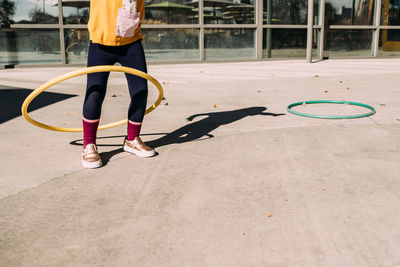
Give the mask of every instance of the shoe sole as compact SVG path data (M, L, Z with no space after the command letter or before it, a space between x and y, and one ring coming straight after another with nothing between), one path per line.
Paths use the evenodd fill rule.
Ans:
M146 158L148 157L152 157L156 155L155 151L154 150L149 152L138 152L138 151L133 149L126 145L124 145L123 150L130 153L134 154L140 157Z
M86 168L91 169L98 168L102 166L102 162L101 161L91 162L87 162L82 159L82 165Z

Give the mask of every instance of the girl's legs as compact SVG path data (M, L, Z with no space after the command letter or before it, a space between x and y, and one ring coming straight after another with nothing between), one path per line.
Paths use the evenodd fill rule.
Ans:
M125 74L127 79L131 100L128 113L127 139L131 141L138 137L140 133L141 126L146 108L148 93L148 89L147 80L143 78L133 75L129 74ZM141 41L139 40L127 46L127 50L125 55L120 58L120 63L124 66L133 68L147 73L147 69L144 51L142 45Z
M99 72L97 73L92 73L87 75L87 85L85 98L83 108L83 126L84 148L85 148L87 144L95 144L96 142L97 129L99 124L102 104L105 97L108 78L109 76L109 72ZM89 48L87 66L109 65L113 65L116 61L115 57L111 54L107 52L107 47L97 44L91 42Z

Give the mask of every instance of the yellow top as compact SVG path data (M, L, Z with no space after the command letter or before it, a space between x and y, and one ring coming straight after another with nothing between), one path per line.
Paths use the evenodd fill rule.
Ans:
M134 32L133 36L129 37L123 37L117 36L116 31L118 14L123 5L123 0L90 0L90 15L88 24L88 28L90 36L90 40L94 43L98 43L103 45L114 46L119 46L131 43L137 40L142 39L140 23L144 18L144 0L136 0L136 10L140 15L140 21L138 26Z

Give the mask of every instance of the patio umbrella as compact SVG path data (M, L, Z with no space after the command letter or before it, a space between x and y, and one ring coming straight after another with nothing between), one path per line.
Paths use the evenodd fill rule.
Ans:
M193 8L185 5L184 5L168 1L164 1L166 2L155 3L157 4L152 4L145 6L145 8L156 9L189 9Z
M163 2L152 4L145 6L145 9L150 10L154 10L165 11L167 14L167 23L169 23L170 19L170 12L173 11L179 10L186 11L192 11L192 7L181 4L176 3L168 1L165 1Z
M228 11L224 12L223 11L223 15L228 17L232 17L237 21L244 21L242 20L246 17L252 17L254 21L255 18L254 13L255 7L254 5L244 4L234 4L232 5L228 5L225 9Z
M225 9L227 6L232 5L235 3L233 1L225 0L204 0L204 9L203 7L204 13L204 17L209 17L209 18L213 17L217 19L222 19L222 15L218 15L217 12L217 10ZM198 0L193 0L195 1L189 2L188 1L187 5L197 5L198 7ZM206 12L211 10L212 14L211 16L206 16Z
M233 1L223 0L204 0L204 9L208 8L209 7L213 7L214 9L218 7L225 7L229 5L233 5L234 3ZM185 4L188 4L186 5L198 6L198 0L194 0Z

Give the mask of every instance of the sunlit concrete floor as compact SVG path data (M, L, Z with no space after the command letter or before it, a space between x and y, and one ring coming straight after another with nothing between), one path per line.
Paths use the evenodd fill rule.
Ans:
M82 134L47 131L27 123L18 111L22 102L30 91L46 81L76 68L23 68L0 70L1 119L0 132L0 258L1 266L400 266L400 59L361 59L357 60L330 60L309 64L302 61L267 61L263 62L165 65L149 65L149 73L163 85L166 98L157 109L146 116L142 130L142 138L159 153L156 157L144 159L123 152L121 146L126 128L122 126L99 132L98 145L105 166L94 170L83 169L80 161ZM36 120L57 126L79 127L86 77L77 77L58 84L43 93L30 114ZM322 99L354 101L371 105L377 110L376 114L365 118L346 120L312 119L291 114L285 109L291 102ZM124 74L112 73L102 113L102 124L125 118L129 101ZM368 112L365 108L345 105L320 104L296 107L304 112L344 115ZM156 89L150 85L149 105L157 98Z

